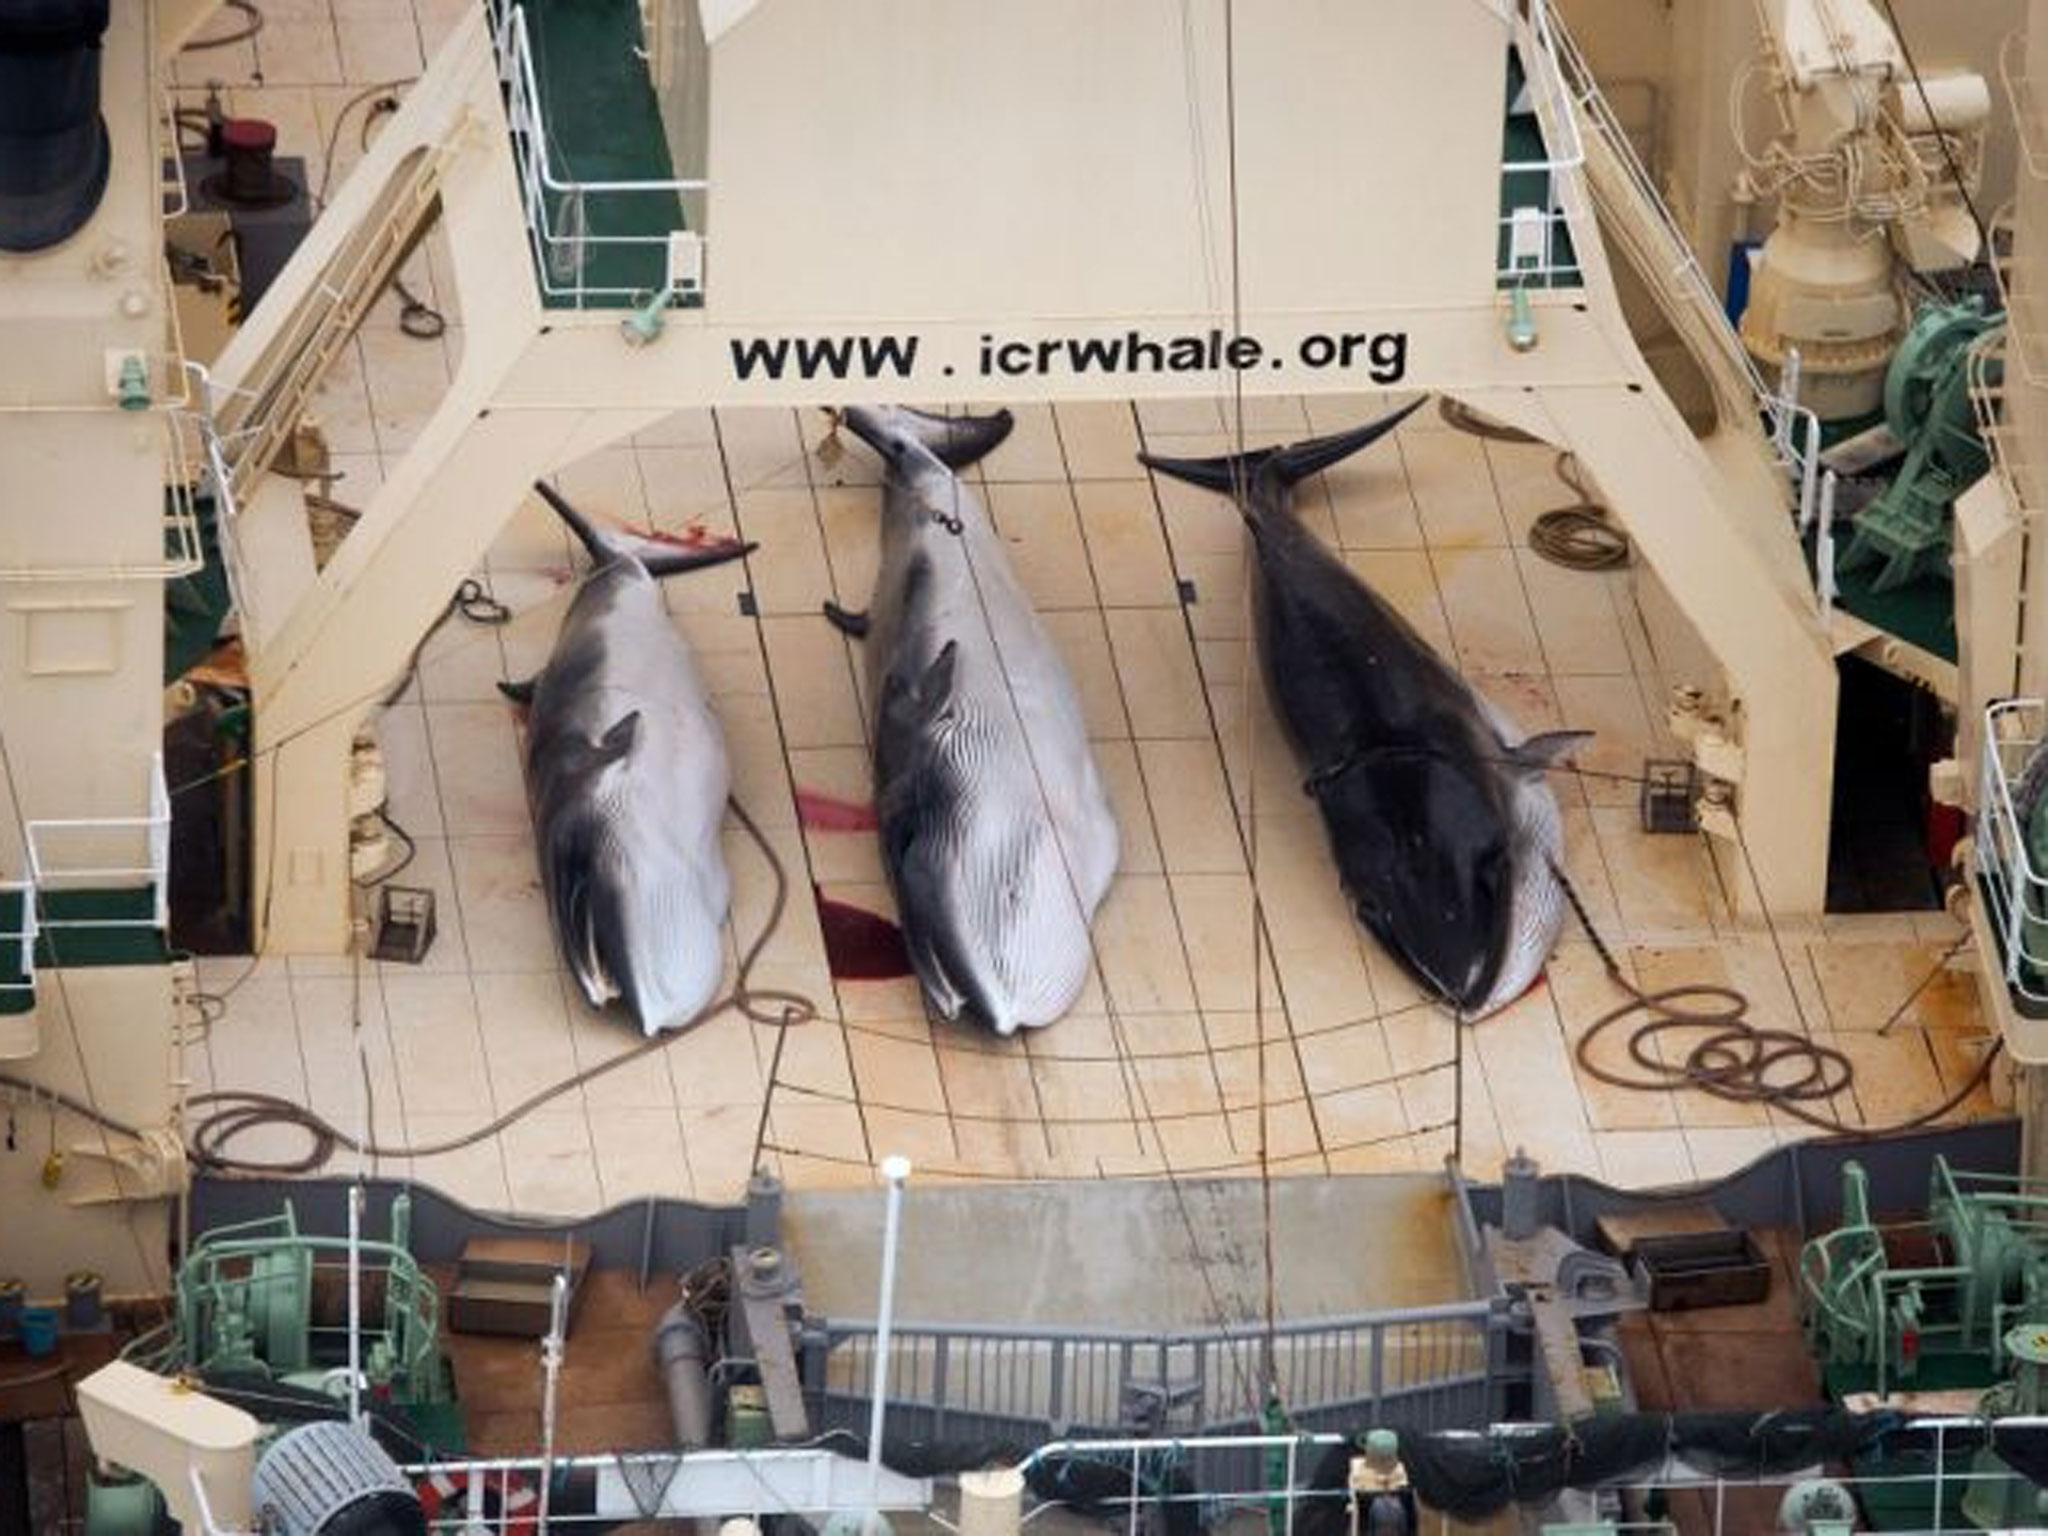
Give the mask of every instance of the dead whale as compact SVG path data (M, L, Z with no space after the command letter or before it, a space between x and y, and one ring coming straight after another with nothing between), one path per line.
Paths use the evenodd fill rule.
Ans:
M596 527L546 484L535 489L578 536L593 561L568 610L546 667L528 682L501 684L504 694L527 705L526 778L542 880L563 958L593 1007L618 998L647 1034L685 1025L711 1000L724 970L723 926L731 892L719 839L730 781L722 734L702 678L664 607L656 577L738 559L754 547L730 539L689 546L641 539Z
M1496 1010L1517 998L1538 977L1563 923L1562 823L1544 772L1586 739L1586 732L1555 732L1526 739L1394 611L1292 516L1291 487L1381 438L1416 407L1412 406L1350 432L1232 457L1195 460L1140 456L1159 473L1234 496L1254 543L1256 635L1267 687L1320 811L1345 890L1361 921L1421 984L1471 1019Z
M947 419L902 409L853 409L844 420L886 463L880 566L867 613L826 610L843 630L864 637L874 719L873 747L877 821L910 961L931 1004L948 1020L969 1015L1002 1035L1051 1023L1069 1008L1087 980L1092 951L1088 927L1118 865L1119 834L1089 742L1077 692L1061 658L1034 612L981 505L953 472L994 448L1010 430L1009 414Z

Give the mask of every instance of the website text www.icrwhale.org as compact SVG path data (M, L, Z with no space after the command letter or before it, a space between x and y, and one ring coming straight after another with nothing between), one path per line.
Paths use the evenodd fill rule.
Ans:
M1397 384L1406 374L1408 339L1406 331L1309 332L1286 346L1272 346L1256 336L1227 333L1221 328L1161 335L1134 327L1119 334L1022 338L982 332L966 376L983 378L1116 376L1133 377L1292 368L1310 371L1352 373L1381 386ZM727 343L736 380L907 379L915 376L924 338L914 333L733 337ZM943 377L959 377L963 370L950 361L938 370Z

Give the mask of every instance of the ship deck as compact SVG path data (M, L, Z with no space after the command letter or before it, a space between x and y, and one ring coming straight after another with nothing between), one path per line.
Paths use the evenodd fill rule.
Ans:
M500 628L452 616L424 647L414 685L375 725L388 762L392 814L419 846L400 882L435 890L440 938L418 966L319 956L204 960L200 978L224 1004L193 1064L197 1084L287 1093L352 1129L363 1122L365 1075L383 1174L408 1173L476 1206L570 1215L647 1194L729 1200L759 1161L799 1188L868 1183L882 1155L909 1154L923 1179L1089 1179L1120 1175L1433 1169L1454 1146L1478 1169L1520 1146L1546 1164L1636 1186L1714 1177L1811 1128L1762 1106L1608 1088L1575 1066L1573 1042L1619 998L1582 933L1569 927L1542 984L1507 1011L1458 1033L1354 924L1257 678L1249 635L1244 538L1222 499L1147 477L1135 454L1221 452L1236 435L1222 402L1030 407L1010 440L970 474L1076 680L1123 831L1123 868L1097 922L1097 975L1069 1018L1011 1042L927 1019L911 981L834 978L812 894L880 914L890 909L873 833L802 824L799 790L857 803L867 796L867 720L856 650L818 616L825 597L860 607L873 570L879 497L874 459L812 411L685 412L564 470L561 489L588 512L644 529L733 531L762 545L750 562L667 582L669 608L709 673L732 753L735 795L766 828L793 895L755 979L813 996L820 1018L785 1032L727 1013L492 1134L428 1156L406 1150L459 1140L556 1082L638 1045L629 1022L589 1011L557 962L533 859L514 710L494 689L544 660L576 574L569 540L538 501L519 508L476 574L514 616ZM1796 922L1736 918L1704 841L1642 832L1634 780L1646 758L1670 757L1655 585L1634 571L1576 574L1545 563L1525 543L1534 516L1568 499L1546 447L1481 441L1420 411L1386 441L1302 490L1301 515L1528 731L1570 726L1597 732L1577 771L1552 775L1567 829L1567 865L1596 922L1643 985L1731 981L1753 998L1755 1019L1841 1048L1859 1071L1847 1125L1888 1123L1940 1103L1975 1068L1981 1033L1970 973L1940 966L1960 930L1938 913ZM337 117L362 82L415 74L453 2L307 7L276 15L254 44L180 59L185 84L225 78L231 110L277 121L282 149L345 175L358 135ZM360 506L430 413L463 344L459 314L437 342L405 337L388 296L327 381L318 412L343 473L336 496ZM1242 431L1254 445L1355 425L1400 397L1249 398ZM774 882L758 850L730 827L735 953L762 928ZM406 273L429 300L453 308L436 237ZM303 1139L278 1130L236 1150L293 1156ZM1981 1088L1962 1113L1993 1111Z

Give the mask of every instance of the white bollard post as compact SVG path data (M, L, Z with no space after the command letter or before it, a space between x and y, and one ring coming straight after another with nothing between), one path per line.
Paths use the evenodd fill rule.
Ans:
M360 1244L363 1191L360 1182L350 1185L348 1196L348 1410L350 1423L359 1429L364 1425L361 1404L361 1263Z
M959 1478L959 1511L958 1536L1018 1536L1021 1524L1021 1502L1025 1484L1024 1474L1018 1468L998 1468L986 1471L962 1473Z
M888 1185L885 1220L869 1430L867 1507L862 1528L863 1536L874 1536L879 1522L879 1496L900 1216L903 1186L912 1171L909 1159L900 1155L884 1158L879 1168Z

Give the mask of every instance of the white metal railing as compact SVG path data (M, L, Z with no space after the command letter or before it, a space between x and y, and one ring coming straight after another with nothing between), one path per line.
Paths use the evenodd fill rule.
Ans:
M201 470L206 490L212 500L215 541L226 578L231 607L242 616L246 631L259 627L251 601L253 588L240 541L239 505L232 465L214 410L217 389L203 365L188 364L195 380L194 394L203 405L191 420L202 462Z
M0 582L42 583L90 581L171 581L191 575L204 568L204 554L196 503L196 478L190 450L199 412L189 403L168 411L163 478L162 555L159 559L92 564L20 561L0 567Z
M1594 74L1566 28L1553 22L1547 32L1573 104L1620 170L1663 252L1642 254L1661 263L1664 289L1694 312L1714 346L1766 428L1773 453L1796 487L1796 516L1802 529L1815 517L1820 468L1821 428L1816 412L1798 404L1799 367L1796 352L1788 355L1778 389L1770 387L1736 330L1689 242L1600 90Z
M2044 116L2023 58L2026 41L2024 29L2006 33L1999 48L1998 70L2013 118L2023 166L2028 175L2037 179L2048 179L2048 116Z
M1577 208L1579 179L1574 173L1584 166L1585 151L1579 122L1566 87L1559 52L1560 29L1554 24L1548 0L1528 0L1526 37L1530 46L1520 51L1525 82L1549 155L1537 160L1503 162L1503 182L1514 177L1541 178L1542 205L1509 206L1499 220L1497 281L1539 289L1582 286L1583 280L1571 233L1571 215Z
M2048 252L2030 248L2022 252L2016 242L2002 254L1994 242L1988 258L2001 308L2006 316L2005 330L2011 338L2007 351L2027 383L2048 388ZM1993 217L1994 241L2001 221Z
M159 106L159 124L161 132L159 151L165 170L162 186L162 215L166 220L181 217L190 210L189 186L184 163L176 113L176 100L167 84L162 94Z
M823 1530L829 1516L856 1517L875 1507L888 1513L891 1523L922 1517L931 1505L932 1481L886 1474L873 1501L863 1462L830 1450L797 1446L741 1450L718 1449L451 1460L405 1465L400 1472L431 1499L426 1529L449 1536L523 1536L538 1529L614 1529L624 1522L747 1517L759 1524L768 1516L800 1516ZM558 1490L544 1506L541 1491Z
M160 751L151 757L147 815L133 817L29 819L23 823L31 894L39 895L55 888L139 888L146 882L152 896L149 917L42 918L42 928L119 929L151 927L164 932L168 921L168 868L171 810ZM107 863L101 850L110 842L131 844L139 839L145 853L141 864ZM68 862L53 845L75 839L87 842L86 862Z
M2001 943L2003 974L2014 997L2036 1004L2048 1004L2048 882L2029 845L2028 824L2039 807L2019 805L2021 781L2043 737L2048 705L2038 698L1995 702L1986 709L1980 760L1974 856L1990 919Z
M2043 445L2033 443L2006 419L2007 385L2003 369L2015 352L2009 328L1988 331L1975 342L1967 362L1969 394L1978 430L1988 450L1992 469L2017 515L2029 522L2048 504L2048 469L2037 457Z
M494 0L493 35L515 162L538 279L546 298L567 300L575 307L616 308L648 299L668 288L686 297L692 290L677 286L672 269L672 241L685 232L684 197L708 193L706 179L578 180L555 162L524 5ZM661 234L602 234L589 231L589 215L593 207L646 198L659 199L671 228ZM589 254L607 248L646 253L644 283L587 282Z

